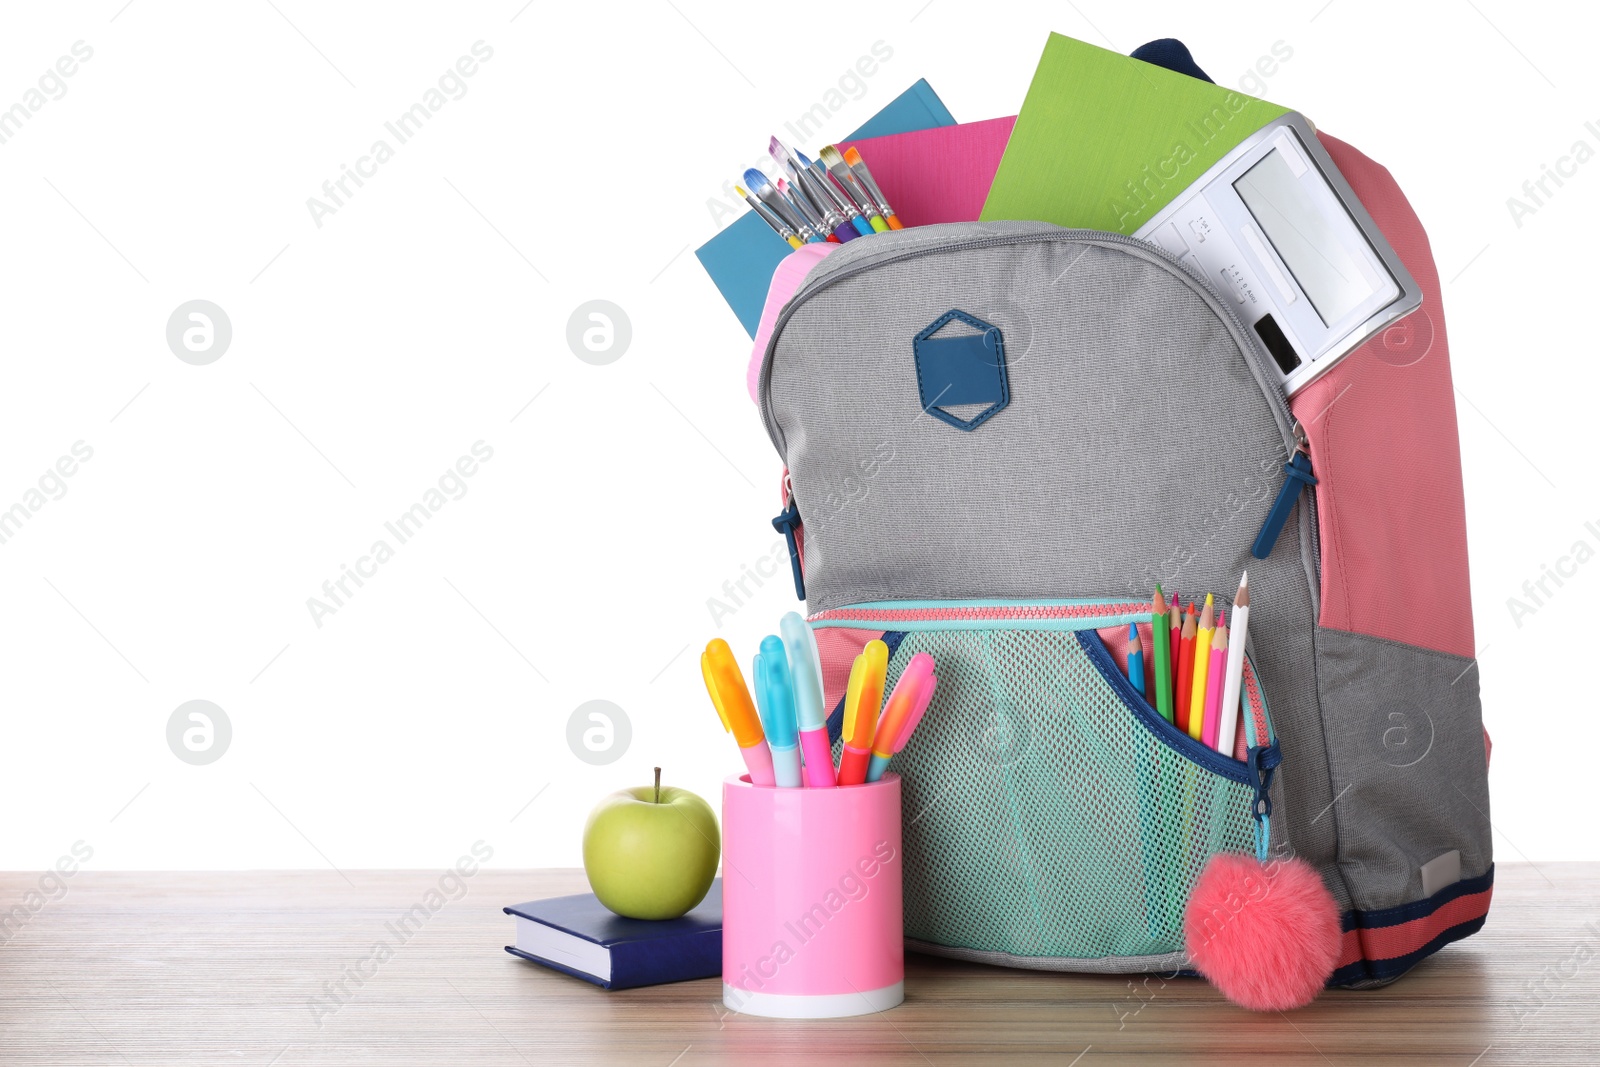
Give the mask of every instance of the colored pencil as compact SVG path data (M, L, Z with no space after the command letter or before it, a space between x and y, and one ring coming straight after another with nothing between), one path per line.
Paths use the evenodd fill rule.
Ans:
M1160 585L1157 584L1152 603L1152 633L1153 643L1151 661L1153 672L1155 703L1158 712L1168 723L1173 720L1170 633L1167 607Z
M1234 601L1233 620L1226 671L1225 683L1220 702L1222 711L1216 742L1217 751L1231 756L1235 745L1235 731L1241 703L1242 675L1250 610L1247 570L1243 575Z
M1141 695L1146 695L1144 664L1144 658L1136 624L1129 623L1126 654L1127 658L1127 674L1130 682Z
M1182 625L1182 610L1178 598L1175 594L1168 610L1169 624L1169 632L1171 663L1170 667L1175 687L1178 664Z
M1208 674L1206 699L1200 740L1209 748L1216 749L1219 733L1219 720L1223 717L1221 703L1225 682L1229 632L1225 621L1219 613L1219 620L1212 639L1210 664Z
M1197 627L1193 663L1193 675L1190 693L1190 712L1187 727L1191 738L1199 740L1202 733L1207 680L1210 663L1210 649L1215 627L1215 612L1212 594L1207 593Z
M1181 730L1188 733L1190 716L1190 695L1194 673L1194 659L1197 623L1192 601L1188 606L1184 615L1180 641L1179 660L1175 691L1174 724Z

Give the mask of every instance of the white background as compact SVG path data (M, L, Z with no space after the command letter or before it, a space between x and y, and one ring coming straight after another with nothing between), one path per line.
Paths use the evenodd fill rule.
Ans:
M651 765L716 803L720 777L739 765L699 687L698 649L721 633L744 659L793 601L785 571L718 628L705 604L773 547L779 465L744 389L748 341L691 254L733 215L707 207L782 125L821 100L878 40L893 54L807 149L845 134L921 76L963 121L1016 113L1048 30L1125 51L1152 37L1179 36L1218 82L1234 86L1279 41L1292 50L1262 91L1390 167L1428 227L1443 284L1459 403L1485 716L1496 743L1491 781L1500 860L1600 858L1593 820L1598 560L1516 626L1506 601L1581 539L1600 549L1592 421L1598 161L1587 164L1518 228L1505 202L1580 139L1600 150L1592 24L1501 0L1421 5L1361 3L1187 4L856 4L798 42L788 6L709 3L354 5L108 1L8 9L0 37L0 107L10 107L80 39L94 55L0 150L0 192L7 206L0 256L0 509L12 505L80 439L94 455L0 550L0 867L42 869L81 838L95 849L90 868L445 866L481 838L499 866L576 865L584 813L606 791L647 781ZM306 605L480 439L494 459L319 629ZM431 86L481 39L494 56L319 229L305 206ZM232 320L232 347L208 367L179 362L164 340L168 315L196 297L217 302ZM615 301L632 318L632 346L607 367L580 362L564 340L569 314L595 297ZM567 748L566 719L589 699L614 700L633 723L630 749L612 766L585 765ZM216 701L232 720L231 747L208 767L182 763L166 746L167 717L189 699Z

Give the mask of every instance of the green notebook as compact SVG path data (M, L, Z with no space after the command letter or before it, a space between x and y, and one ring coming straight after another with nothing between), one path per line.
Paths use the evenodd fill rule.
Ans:
M1044 220L1064 226L1132 234L1235 146L1288 109L1206 82L1053 33L1048 41L980 217L984 220Z

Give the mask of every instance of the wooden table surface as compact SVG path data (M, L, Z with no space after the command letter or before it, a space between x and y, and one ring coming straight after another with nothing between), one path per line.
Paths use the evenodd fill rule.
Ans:
M1485 931L1434 956L1399 982L1381 991L1327 993L1307 1009L1285 1015L1243 1013L1197 979L1135 985L1126 978L1010 971L917 956L907 957L907 1002L892 1011L851 1020L784 1022L724 1013L717 979L611 993L512 958L501 949L513 932L503 904L585 889L581 871L481 871L388 959L374 945L399 942L387 925L437 887L438 874L424 871L166 873L81 871L60 888L37 874L0 873L0 912L21 904L24 918L0 927L0 1062L7 1067L78 1064L493 1065L584 1063L649 1067L828 1062L898 1065L980 1062L1075 1064L1448 1064L1475 1067L1515 1064L1600 1064L1600 864L1501 865L1494 904ZM328 1000L326 990L346 973L347 998Z

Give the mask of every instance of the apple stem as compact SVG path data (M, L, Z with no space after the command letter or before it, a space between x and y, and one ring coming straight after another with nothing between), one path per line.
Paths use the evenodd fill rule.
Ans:
M655 798L654 802L660 804L660 793L661 771L660 767L654 767L655 779Z

